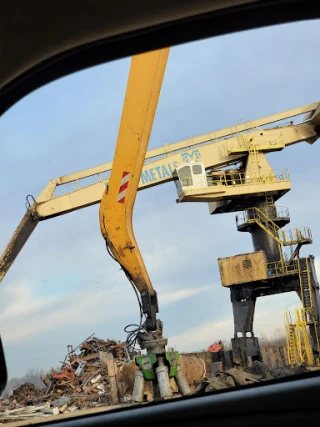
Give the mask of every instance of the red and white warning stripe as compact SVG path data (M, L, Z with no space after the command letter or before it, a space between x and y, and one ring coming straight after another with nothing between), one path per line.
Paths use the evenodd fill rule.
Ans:
M128 185L129 183L130 175L131 174L127 172L123 172L118 194L117 201L119 203L124 203Z

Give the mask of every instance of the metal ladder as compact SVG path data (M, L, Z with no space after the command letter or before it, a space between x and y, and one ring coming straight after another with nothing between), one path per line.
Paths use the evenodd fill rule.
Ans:
M308 262L305 258L304 260L298 259L298 263L299 277L301 297L303 307L306 312L306 322L313 322L313 301L312 288L309 267Z
M250 140L248 144L247 142L248 154L248 161L250 165L250 171L253 178L254 179L258 179L260 178L260 174L259 163L257 146L253 138L251 142Z
M296 309L296 329L297 345L297 349L299 353L299 357L302 362L307 364L307 366L311 366L313 363L313 356L310 342L310 338L307 327L308 327L307 314L307 310L303 308Z
M288 362L290 366L297 365L299 362L299 355L297 350L296 329L296 325L292 322L291 315L289 310L286 310L285 313L286 338L287 340L287 352Z
M266 205L269 206L274 206L274 201L272 193L268 192L265 193Z

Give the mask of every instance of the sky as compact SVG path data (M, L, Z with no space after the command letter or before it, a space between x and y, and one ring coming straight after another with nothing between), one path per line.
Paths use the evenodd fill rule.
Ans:
M129 283L117 264L107 254L99 226L98 205L39 223L0 287L0 327L10 377L22 376L27 369L57 367L64 358L67 344L77 345L92 333L101 338L125 339L124 327L139 320L136 298ZM175 47L171 49L150 141L149 149L314 102L320 99L317 89L319 64L318 45L320 29L317 21L290 24L234 34ZM36 198L50 179L112 160L118 131L130 62L128 58L77 73L47 85L26 97L9 110L0 120L0 141L1 172L0 251L4 249L25 212L25 197L30 193ZM228 290L221 287L217 259L253 251L250 235L236 232L235 214L209 216L207 204L195 203L176 204L176 190L172 182L138 193L134 213L134 227L136 238L153 284L159 295L160 317L164 324L164 335L169 338L169 344L182 352L205 348L216 339L230 339L233 335L232 309ZM318 173L319 169L320 145L317 141L313 146L302 143L267 156L275 171L289 170L293 189L277 203L290 208L292 227L310 226L315 242L302 250L302 255L320 256L320 231L318 220L320 212ZM295 293L258 299L254 328L256 335L269 335L282 328L285 309L301 306Z

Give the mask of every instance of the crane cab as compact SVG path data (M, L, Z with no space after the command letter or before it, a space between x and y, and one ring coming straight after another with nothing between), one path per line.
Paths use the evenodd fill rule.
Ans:
M254 199L260 196L265 198L265 193L271 192L275 201L290 189L290 182L289 177L285 174L277 176L273 174L270 180L270 175L268 175L269 179L264 179L263 174L256 179L247 179L245 171L234 169L229 169L217 171L210 171L207 175L204 165L201 161L191 161L176 168L173 173L173 177L176 187L178 195L176 202L205 202L210 203L210 212L224 206L223 212L232 212L246 209L252 205Z
M205 169L203 163L199 161L190 161L192 162L185 163L175 169L173 173L174 181L177 189L178 195L182 194L185 189L191 190L200 188L207 187L207 178Z

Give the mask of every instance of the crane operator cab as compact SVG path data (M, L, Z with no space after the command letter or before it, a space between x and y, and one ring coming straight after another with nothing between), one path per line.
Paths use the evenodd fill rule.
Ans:
M247 184L245 178L245 173L240 169L212 170L207 173L203 162L196 160L181 165L173 171L173 179L175 183L178 195L177 199L177 203L186 202L208 202L219 201L240 195L239 194L239 187L243 187L245 194L256 193L258 188L255 186L242 185Z
M195 191L203 189L208 187L207 177L204 165L202 162L198 161L189 161L191 162L185 163L178 167L173 171L173 177L177 190L179 200L183 195L185 190L190 191L195 190Z

